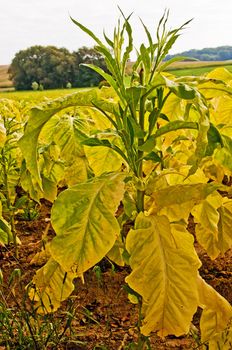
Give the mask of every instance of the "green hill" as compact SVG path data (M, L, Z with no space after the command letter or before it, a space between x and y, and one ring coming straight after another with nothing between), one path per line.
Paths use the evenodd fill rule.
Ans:
M201 61L221 61L232 60L232 46L222 46L214 48L193 49L176 54L172 55L167 55L166 60L173 58L177 56L184 56L197 59Z

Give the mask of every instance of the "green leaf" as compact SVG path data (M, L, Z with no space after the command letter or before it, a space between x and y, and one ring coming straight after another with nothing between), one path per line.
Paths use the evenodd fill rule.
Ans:
M166 84L166 85L170 90L171 91L180 98L182 99L191 100L195 98L197 96L199 96L199 92L194 88L186 84L182 83L177 83L172 80L169 79L164 76L164 77Z
M208 130L207 134L208 140L208 144L206 150L206 156L211 156L216 148L218 148L219 145L223 147L223 141L220 133L216 127L211 123L210 122L210 127Z
M183 56L177 56L179 57L175 57L171 59L170 59L159 66L157 71L160 72L164 71L165 69L173 63L175 62L184 61L190 59L189 57ZM196 60L196 59L191 58L191 61Z
M85 66L90 68L99 74L112 86L119 96L120 98L121 96L121 94L118 87L117 83L111 75L107 73L101 68L92 64L82 64L82 66Z
M55 202L52 209L51 220L57 236L53 239L50 249L52 257L60 264L65 271L70 271L80 275L101 260L113 246L120 233L120 227L114 215L123 196L124 190L123 178L127 175L118 173L104 174L100 177L93 178L87 182L76 185L61 193Z
M153 160L151 161L156 162L161 163L162 161L162 160L159 155L155 152L152 152L148 154L143 158L146 160Z
M200 263L193 247L193 237L180 225L170 225L166 216L146 216L141 212L137 217L135 223L135 229L129 231L126 241L126 248L130 255L130 265L132 269L131 273L125 280L133 290L142 296L142 312L144 317L141 331L145 336L149 335L151 331L158 331L158 335L163 337L169 334L174 334L177 336L188 332L193 315L197 308L198 303L197 280L197 273Z
M138 106L140 99L141 96L144 91L145 93L145 89L141 86L132 86L134 87L127 88L126 91L127 100L130 107L132 111L134 116L136 116L136 109L137 111L139 106Z

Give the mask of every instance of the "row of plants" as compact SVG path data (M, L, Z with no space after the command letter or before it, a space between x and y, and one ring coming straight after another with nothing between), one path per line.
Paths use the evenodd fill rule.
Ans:
M129 265L131 270L125 281L128 286L128 298L138 306L140 335L136 348L145 349L152 331L163 337L172 334L179 336L189 333L192 320L198 306L203 310L200 325L202 343L207 343L210 349L230 349L232 340L231 322L232 310L228 302L203 280L199 273L201 263L194 246L194 237L187 229L190 214L196 225L196 239L213 260L231 248L232 203L230 187L225 184L225 179L230 178L232 170L232 126L231 122L232 100L232 74L221 67L203 77L176 77L164 71L170 64L184 57L174 58L164 62L165 57L188 22L176 29L167 30L168 12L161 19L154 39L147 27L142 22L149 44L141 44L134 64L129 87L126 81L125 69L133 48L133 35L129 17L123 16L111 39L104 34L105 45L95 34L78 22L72 19L77 26L95 40L98 52L104 57L110 75L96 66L87 65L105 78L109 86L79 92L32 107L28 118L14 109L17 102L1 100L1 191L4 213L1 217L0 242L4 244L14 241L16 256L18 244L13 219L25 200L37 203L43 198L52 202L51 223L57 235L45 248L49 257L45 265L39 269L33 279L34 288L29 291L38 313L48 314L57 310L62 302L70 296L74 288L74 280L80 277L84 282L84 273L106 257L119 266ZM28 196L17 198L16 187L20 185ZM67 188L58 195L58 188Z

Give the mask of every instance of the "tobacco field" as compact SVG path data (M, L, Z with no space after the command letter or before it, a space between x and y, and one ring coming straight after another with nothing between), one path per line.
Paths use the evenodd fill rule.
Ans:
M77 28L94 39L98 51L104 56L109 73L92 64L87 66L103 76L106 82L105 86L81 90L59 97L36 101L36 92L27 99L0 98L0 349L161 349L189 349L230 350L232 346L231 270L232 184L232 73L221 67L201 76L175 76L166 70L171 64L186 59L181 57L165 61L165 57L188 23L172 30L167 30L168 13L164 12L155 33L151 33L142 21L148 44L141 43L129 80L125 73L126 65L133 49L133 33L129 18L122 15L112 39L104 33L104 43L89 29L72 19Z

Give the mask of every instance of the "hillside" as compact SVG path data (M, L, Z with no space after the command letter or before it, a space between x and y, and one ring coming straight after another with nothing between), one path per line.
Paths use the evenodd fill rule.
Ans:
M8 90L13 87L12 83L9 79L8 72L9 65L0 65L0 89L3 90L7 89Z
M232 60L232 46L222 46L214 48L193 49L172 55L167 55L166 60L173 58L177 56L184 56L197 59L201 61L221 61Z

